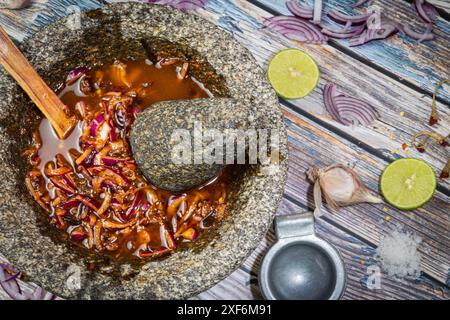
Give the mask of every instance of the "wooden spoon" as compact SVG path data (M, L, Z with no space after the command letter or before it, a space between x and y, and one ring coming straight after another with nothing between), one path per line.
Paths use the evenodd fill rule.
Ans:
M68 109L54 92L48 86L34 69L25 57L12 41L2 27L0 27L0 62L5 68L9 74L13 77L50 122L60 139L66 138L70 133L78 121L72 114L71 116Z

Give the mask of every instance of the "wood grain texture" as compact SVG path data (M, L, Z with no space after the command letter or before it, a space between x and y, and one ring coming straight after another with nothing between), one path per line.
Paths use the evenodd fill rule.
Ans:
M390 207L386 213L383 205L360 204L345 208L338 212L328 209L327 219L352 232L369 243L377 246L382 235L387 233L395 225L418 234L424 240L419 248L423 258L422 263L422 270L444 284L448 279L448 273L450 269L450 236L448 231L450 227L450 197L438 192L431 201L420 209L408 212L403 212ZM314 123L293 114L290 110L284 109L289 135L290 173L285 193L293 199L312 208L313 204L311 185L306 179L305 173L312 165L323 166L335 163L349 164L354 167L368 187L377 194L379 177L387 163L367 153L354 144L340 139L334 133L317 128ZM382 223L388 214L391 218L392 224Z
M382 41L377 41L361 46L352 48L348 48L348 40L330 40L332 44L350 52L364 60L370 61L377 66L392 73L397 77L423 89L429 93L434 91L434 87L439 81L450 77L450 50L449 46L450 38L450 22L440 17L436 22L433 32L436 36L436 40L420 43L404 35L398 35ZM412 9L410 3L405 1L377 0L375 4L385 16L409 25L415 30L424 30L423 24ZM355 4L355 0L327 0L324 8L324 12L335 9L347 14L352 14L351 4ZM286 0L256 0L252 2L262 4L283 14L290 14L285 5ZM448 107L450 100L450 89L440 95L445 98ZM330 19L324 15L324 22L332 25ZM362 13L366 8L359 8L352 12Z
M291 108L297 112L318 122L323 126L339 133L341 137L352 140L369 152L377 154L380 158L391 161L406 156L422 158L433 166L436 172L440 172L450 156L450 148L434 148L422 155L414 149L402 150L402 143L409 144L414 134L420 131L432 131L444 135L448 135L450 126L450 109L441 103L437 103L442 120L438 126L430 127L427 123L430 115L432 99L420 93L374 69L350 57L330 46L303 45L289 40L280 35L261 28L264 18L271 15L248 2L239 0L235 1L220 0L209 3L205 9L197 11L198 14L232 32L236 39L248 48L263 68L266 68L268 62L275 53L288 47L297 47L311 54L318 64L321 71L321 79L318 87L310 95L303 99L289 101ZM347 94L358 97L370 103L377 109L381 116L373 125L366 127L351 127L342 125L331 118L324 108L322 88L328 82L337 83L340 89ZM448 179L439 182L443 189L450 193L450 183Z
M29 7L19 10L0 9L0 25L2 25L10 36L16 41L22 41L35 32L41 27L56 20L59 17L78 12L78 11L94 9L99 7L106 2L105 1L97 0L85 0L81 1L73 0L33 0L31 5Z

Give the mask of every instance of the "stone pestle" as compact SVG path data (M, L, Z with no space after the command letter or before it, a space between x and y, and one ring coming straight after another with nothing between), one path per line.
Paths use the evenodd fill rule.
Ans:
M229 161L234 161L238 157L245 157L245 150L236 150L227 158L227 152L221 139L213 140L219 136L226 138L237 132L258 127L250 108L239 101L229 98L212 98L208 99L183 100L159 102L144 110L138 117L132 126L130 141L135 160L145 177L155 186L176 193L180 193L202 185L212 180L219 175Z

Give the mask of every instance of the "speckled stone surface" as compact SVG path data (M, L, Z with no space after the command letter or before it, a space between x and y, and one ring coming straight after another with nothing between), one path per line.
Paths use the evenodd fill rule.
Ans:
M187 298L207 289L233 272L255 248L266 233L281 200L287 173L287 140L277 97L265 80L265 76L247 50L242 47L227 33L201 18L164 7L133 3L117 3L83 16L81 30L70 30L66 20L62 20L40 31L24 43L22 49L43 78L54 88L71 69L80 64L90 65L115 58L133 58L145 56L153 46L164 49L168 42L177 43L178 53L193 59L203 59L214 69L217 76L207 70L199 70L196 78L206 83L215 96L228 96L245 102L266 128L280 129L281 157L280 169L269 175L261 173L260 166L247 166L232 173L230 188L229 213L215 229L202 235L193 247L187 247L161 260L150 261L140 265L120 263L79 250L61 239L61 234L49 226L46 216L33 201L24 186L25 162L19 155L26 147L39 118L39 113L5 71L0 68L0 160L0 251L26 275L27 279L64 298L105 299L168 299Z
M235 143L233 140L233 162L227 163L225 143L227 137L234 137L230 134L239 130L243 133L250 128L254 129L258 128L253 120L254 116L249 107L234 99L226 98L211 98L205 99L166 101L155 104L141 113L133 125L131 132L130 141L134 157L141 171L155 186L178 193L189 190L208 182L218 176L226 164L235 164ZM207 158L211 151L210 145L215 137L207 137L210 129L216 130L215 134L222 136L221 153L217 153L217 157ZM187 159L182 159L183 155Z

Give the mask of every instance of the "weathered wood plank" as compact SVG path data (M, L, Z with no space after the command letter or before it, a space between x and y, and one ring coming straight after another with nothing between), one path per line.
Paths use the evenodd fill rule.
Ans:
M450 198L437 191L433 199L420 209L409 212L403 212L390 207L388 212L383 211L384 205L361 204L345 208L338 212L330 210L327 216L330 220L358 235L372 244L377 245L381 236L389 230L390 226L383 223L386 214L391 216L392 225L401 226L416 233L422 237L423 241L420 248L423 259L423 270L443 283L448 282L448 273L450 269L450 235L448 231L450 227ZM335 163L352 164L370 189L377 193L379 176L387 164L386 162L366 153L355 145L339 139L331 132L321 130L308 120L304 120L285 109L284 114L287 120L290 145L290 174L286 190L287 195L308 206L313 207L312 193L310 183L306 180L305 171L313 165L323 166Z
M312 55L317 62L321 70L321 78L319 86L315 91L304 99L289 101L290 104L305 116L311 117L337 132L344 133L345 138L353 138L355 142L382 158L393 160L402 156L408 156L421 158L430 163L438 173L443 168L450 155L450 149L434 148L425 154L421 154L414 150L402 151L402 144L410 142L413 135L420 131L433 131L443 135L449 134L450 122L450 109L439 103L438 104L442 120L439 125L432 128L427 125L431 106L431 99L373 69L329 46L311 46L295 43L269 31L259 29L264 18L271 16L266 12L245 1L238 0L233 2L225 0L220 0L209 3L205 10L200 10L196 13L221 26L234 34L235 38L248 48L261 66L265 68L272 55L282 49L296 46ZM322 92L323 84L333 82L338 84L342 91L363 99L372 104L382 116L371 127L347 127L336 122L326 112L323 101ZM450 189L450 181L440 181L443 188ZM398 154L391 154L394 149Z
M368 273L368 267L377 264L373 259L374 248L349 235L322 219L318 219L315 224L316 234L330 242L340 251L346 266L348 283L343 299L449 299L448 289L444 286L424 278L416 280L404 280L394 279L382 272L381 277L381 285L379 289L371 288L367 285ZM260 299L261 295L259 290L257 273L263 256L267 249L276 239L272 228L260 245L237 271L215 286L194 298L195 299L237 299L241 300L252 299ZM280 215L306 211L305 209L284 198L278 212Z
M428 92L433 92L436 84L441 80L450 77L450 64L449 60L450 54L449 44L450 40L450 22L440 18L436 21L434 32L436 36L436 40L420 43L404 35L399 35L386 40L373 42L362 46L352 48L348 48L348 40L332 40L331 43L343 46L348 50L362 58L367 60ZM404 1L380 0L375 2L383 14L400 22L408 24L416 30L423 30L422 22L417 17L408 2ZM344 13L352 14L351 4L356 2L352 0L329 0L325 2L324 11L336 9ZM262 4L282 14L290 14L285 5L286 0L255 0L251 2ZM440 95L446 99L447 103L450 102L450 89ZM331 20L324 15L324 22L329 24ZM366 8L355 9L355 12L362 12Z
M34 0L29 7L18 10L0 9L0 25L2 25L11 37L17 41L21 41L35 32L41 27L56 20L59 17L64 16L77 11L94 9L99 7L105 2L100 0L85 0L81 1L71 0Z

